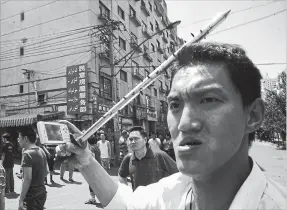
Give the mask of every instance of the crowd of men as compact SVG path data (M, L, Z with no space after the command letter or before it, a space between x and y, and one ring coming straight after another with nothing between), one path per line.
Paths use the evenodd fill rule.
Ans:
M208 42L189 44L180 51L173 69L171 90L168 96L168 111L167 122L171 137L162 140L154 135L149 139L145 130L141 127L136 126L124 132L119 140L122 160L119 170L119 182L115 182L107 172L110 168L110 161L113 157L114 144L111 140L112 133L99 131L100 141L91 138L87 141L78 138L84 133L70 122L64 120L59 122L67 125L78 145L74 145L71 141L59 146L58 150L67 156L62 159L69 160L78 169L89 185L91 199L87 202L95 205L97 199L106 209L186 209L190 210L205 209L286 209L286 193L284 187L266 177L254 159L250 157L248 153L254 139L254 133L262 124L264 117L265 109L261 94L261 75L258 69L248 57L243 49L237 45ZM27 209L43 209L47 194L45 187L45 178L49 171L47 157L41 147L36 146L36 133L26 130L19 133L19 145L24 148L22 162L23 180L22 189L19 201L19 208L23 207L25 201ZM3 188L3 176L5 168L0 168L0 187ZM130 177L132 188L127 184ZM36 170L46 168L40 172ZM9 191L13 190L10 184Z

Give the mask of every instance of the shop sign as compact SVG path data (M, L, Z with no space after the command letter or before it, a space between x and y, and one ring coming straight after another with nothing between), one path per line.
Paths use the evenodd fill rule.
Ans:
M157 111L152 111L148 110L147 113L147 117L148 121L158 121L157 115Z
M67 79L67 114L83 114L88 112L88 91L87 70L87 64L82 64L78 65L68 66L67 69L66 73Z

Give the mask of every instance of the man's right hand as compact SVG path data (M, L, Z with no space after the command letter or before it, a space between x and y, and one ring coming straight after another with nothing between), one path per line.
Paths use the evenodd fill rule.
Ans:
M90 160L91 157L92 159L92 154L88 147L87 146L87 141L81 141L83 140L78 138L82 135L82 132L74 125L68 121L64 120L60 120L59 123L61 123L67 125L68 128L70 133L72 134L71 137L72 138L73 138L77 141L78 145L78 146L70 142L65 143L64 150L65 150L74 154L75 154L71 159L72 163L74 163L76 167L80 167L88 164Z

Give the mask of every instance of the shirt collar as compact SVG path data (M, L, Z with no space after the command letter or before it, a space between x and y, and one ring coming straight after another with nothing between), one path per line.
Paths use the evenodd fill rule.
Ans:
M153 154L152 150L149 145L145 146L147 147L147 151L145 155L142 159L149 158L153 156ZM131 156L132 161L133 160L137 159L134 152L133 152Z
M250 160L252 163L252 167L251 171L249 175L237 193L232 202L229 209L257 209L258 206L265 189L267 185L267 180L264 174L255 161L254 162L250 156Z

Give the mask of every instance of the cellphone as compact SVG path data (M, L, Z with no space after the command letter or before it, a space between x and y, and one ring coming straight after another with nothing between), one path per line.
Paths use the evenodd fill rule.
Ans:
M37 124L37 129L41 144L47 144L45 145L54 144L62 144L67 142L71 140L70 137L69 129L68 129L67 125L55 122L49 122L39 121Z

